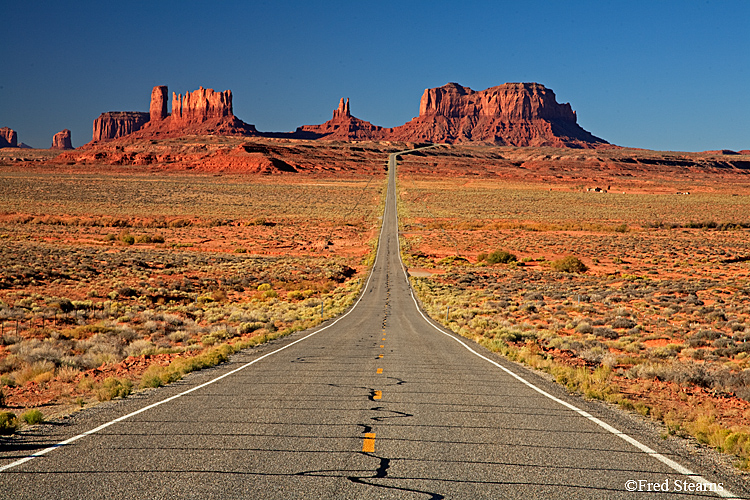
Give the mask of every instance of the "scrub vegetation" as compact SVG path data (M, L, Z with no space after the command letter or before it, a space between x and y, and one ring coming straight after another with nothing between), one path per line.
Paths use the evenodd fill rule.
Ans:
M224 178L176 175L140 175L33 172L0 172L0 404L5 412L0 423L0 432L7 432L92 403L126 397L137 390L165 385L193 371L224 362L233 353L314 325L343 311L352 302L369 267L382 208L383 176L329 180L313 179L286 183L255 176ZM33 412L45 405L42 420Z
M493 181L461 177L437 180L416 174L417 159L400 170L400 200L403 258L408 268L420 270L410 279L427 313L450 329L516 361L547 372L570 390L615 404L663 422L665 435L694 436L698 441L735 455L740 466L748 468L750 453L750 239L745 226L749 198L735 195L741 185L716 186L689 196L677 196L660 185L661 192L591 193L571 184L550 189L549 184ZM500 251L518 259L489 259Z

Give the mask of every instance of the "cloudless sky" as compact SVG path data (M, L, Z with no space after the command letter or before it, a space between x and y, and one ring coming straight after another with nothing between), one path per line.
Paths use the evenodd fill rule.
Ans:
M301 125L325 123L341 97L350 97L352 115L384 127L400 126L418 114L423 89L456 82L478 91L508 82L538 82L553 90L559 102L570 102L582 127L616 145L662 150L697 151L716 149L750 149L750 0L706 1L470 1L275 1L49 2L0 0L0 124L17 130L19 141L35 147L49 147L53 133L70 128L74 147L91 141L92 121L105 111L148 111L151 88L166 84L171 92L184 93L202 87L233 91L234 115L264 131L292 131Z

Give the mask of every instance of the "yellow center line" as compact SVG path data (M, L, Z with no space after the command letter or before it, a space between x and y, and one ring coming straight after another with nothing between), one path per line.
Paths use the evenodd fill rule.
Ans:
M378 368L377 371L378 374L382 374L383 373L383 369L382 368Z
M384 345L380 345L380 348L384 348Z
M373 400L378 400L382 399L382 391L378 390L374 390L375 393L373 397Z
M374 452L375 433L365 433L365 436L363 440L363 444L362 451L365 452L370 452L370 453Z
M383 354L381 354L377 357L382 358L383 358Z

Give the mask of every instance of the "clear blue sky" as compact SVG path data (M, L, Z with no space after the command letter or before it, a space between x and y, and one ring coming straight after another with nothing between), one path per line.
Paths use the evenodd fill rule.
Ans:
M49 147L53 133L69 127L75 147L90 141L92 121L104 111L148 111L151 87L162 84L181 94L202 87L233 91L234 115L264 131L290 131L303 124L318 124L328 120L340 97L350 97L352 114L380 126L399 126L417 115L422 90L454 81L478 91L507 82L539 82L555 91L559 102L570 102L583 128L617 145L663 150L750 149L750 1L524 1L324 2L306 1L190 2L49 2L0 0L0 125L16 129L20 141L35 147Z

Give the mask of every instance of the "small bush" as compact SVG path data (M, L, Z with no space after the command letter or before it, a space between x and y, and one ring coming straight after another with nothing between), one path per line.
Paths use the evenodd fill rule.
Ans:
M96 391L96 396L99 401L108 401L121 396L123 398L129 395L132 391L133 386L132 381L125 379L119 379L115 377L109 377L103 381Z
M123 233L119 235L119 240L123 243L127 245L133 245L135 242L135 237L132 235L128 233Z
M597 336L602 337L609 339L615 339L619 338L619 334L614 330L610 328L604 327L597 327L593 329L593 334Z
M482 252L477 255L477 262L485 261L487 258L487 253Z
M21 419L25 421L27 424L32 425L40 424L44 422L44 417L41 411L37 409L32 409L27 411L21 415Z
M581 322L576 326L576 330L578 333L585 334L590 334L594 331L592 327L589 323L585 322Z
M630 329L636 326L636 322L628 318L619 317L615 319L611 324L612 328L619 329Z
M0 435L9 435L14 433L17 429L19 424L17 418L15 414L11 412L0 412Z
M489 254L486 258L486 262L490 264L494 264L499 263L506 264L517 261L517 256L506 251L502 250L498 250Z
M580 273L586 272L588 268L581 260L576 257L571 255L551 262L551 268L556 271L560 272L564 272L573 273L573 272Z

